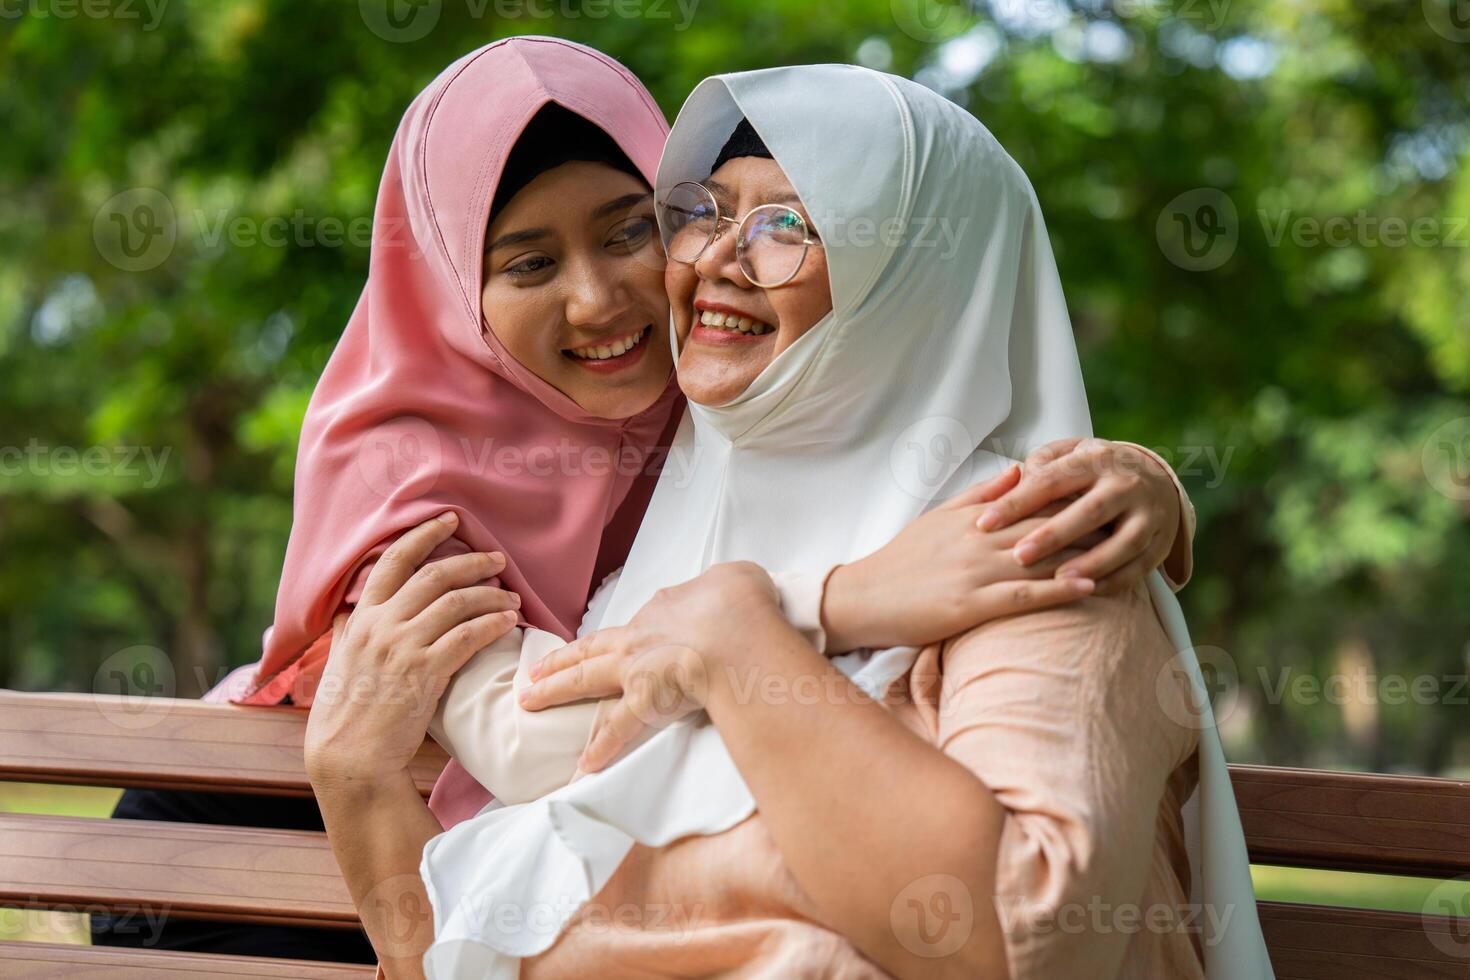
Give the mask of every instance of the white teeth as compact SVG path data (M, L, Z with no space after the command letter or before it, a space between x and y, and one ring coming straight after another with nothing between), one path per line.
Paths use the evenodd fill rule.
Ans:
M712 311L702 311L700 315L700 321L702 325L720 328L730 331L759 336L772 332L775 328L770 325L750 318L724 314Z
M620 356L635 347L644 339L649 331L645 330L609 344L582 348L569 351L574 357L581 359L602 360Z

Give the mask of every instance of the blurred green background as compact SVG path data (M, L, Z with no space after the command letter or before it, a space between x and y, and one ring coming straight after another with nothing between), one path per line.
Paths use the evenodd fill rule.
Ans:
M1158 447L1181 472L1198 508L1197 575L1182 597L1204 659L1218 675L1222 726L1235 761L1444 774L1470 771L1467 672L1470 630L1470 16L1462 0L1398 3L1340 0L1015 0L970 6L925 0L312 0L17 0L0 9L0 686L28 689L112 690L119 677L187 697L258 654L288 533L295 443L307 400L367 273L367 232L381 166L398 119L413 95L458 54L507 33L549 33L589 43L622 60L649 85L670 118L694 83L715 72L803 62L854 61L915 77L972 109L1029 172L1044 208L1063 273L1100 434Z

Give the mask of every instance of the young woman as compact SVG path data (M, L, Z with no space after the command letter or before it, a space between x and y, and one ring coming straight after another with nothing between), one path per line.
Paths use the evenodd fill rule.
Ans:
M333 616L358 605L375 562L406 528L446 510L456 522L430 556L432 578L413 637L453 656L483 648L518 622L564 639L572 636L593 585L623 562L679 414L649 183L667 128L649 94L625 69L594 51L551 38L519 38L486 46L457 61L413 101L394 141L378 196L369 281L308 408L298 462L296 514L274 620L261 663L237 673L210 696L260 706L314 704L330 649ZM1109 444L1103 449L1119 467L1148 467L1144 476L1090 474L1056 493L1091 492L1118 517L1119 531L1086 555L1058 551L1007 571L1015 577L1049 577L1066 557L1084 560L1082 571L1126 581L1131 560L1157 565L1178 535L1177 560L1187 561L1189 529L1171 478L1138 450ZM245 797L128 793L118 816L296 827L322 826L314 808ZM246 928L164 937L165 945L346 959L351 954L305 931ZM486 791L452 763L431 797L436 829L475 813L490 799ZM434 671L399 675L391 691L350 684L338 690L346 704L392 696L433 707L442 686ZM1022 517L1054 496L1023 491L1006 499ZM1079 537L1065 522L1047 530L1054 550ZM1007 532L1012 543L1039 524Z
M729 402L730 387L714 397L714 405L697 407L693 426L686 424L674 448L690 451L693 462L692 485L666 479L653 514L673 518L663 534L655 521L646 523L622 581L612 589L611 606L633 602L625 596L647 595L649 582L671 584L696 573L713 558L740 557L738 552L766 550L768 567L815 556L814 569L862 557L864 548L892 537L927 506L929 499L909 493L910 501L895 505L893 490L913 485L902 468L884 455L900 444L880 416L889 411L911 421L914 407L925 396L908 394L881 376L893 368L882 357L842 361L853 377L851 383L842 382L829 357L822 367L812 368L810 337L830 337L840 329L832 325L863 306L863 298L838 292L839 280L851 288L866 256L855 246L843 249L847 264L832 267L831 291L822 299L828 275L814 242L804 241L804 253L818 256L804 273L799 265L790 278L760 291L746 278L747 302L770 303L768 310L731 305L723 311L726 324L733 314L739 339L703 338L705 345L746 344L721 351L718 361L707 360L714 351L699 352L690 320L696 307L675 308L683 344L680 359L681 384L686 373L720 383L747 371L747 386L732 385L737 397ZM390 974L415 975L423 923L417 931L394 920L404 898L411 897L417 886L415 848L437 832L415 796L402 768L428 723L432 707L353 713L319 702L313 713L309 747L329 829L348 878ZM1065 315L1051 269L1052 282L1040 273L1027 273L1040 288L1032 294L1007 283L1005 271L999 273L1000 287L984 311L993 321L999 312L1009 310L1017 322L1012 331L995 326L964 335L962 348L945 352L942 362L973 366L990 373L986 404L978 410L967 410L964 419L944 416L968 429L1011 440L1010 448L1035 446L1048 434L1086 429L1076 424L1079 404L1084 412L1069 335L1057 334L1057 312L1065 329ZM433 648L433 631L424 624L415 625L434 593L421 572L410 577L411 565L449 532L450 525L419 527L388 551L394 561L375 570L356 612L339 629L328 674L370 678L386 686L407 672L433 678L440 689L471 652L461 646ZM979 507L950 506L919 520L904 536L930 543L956 540L970 544L975 555L984 551L976 525ZM437 866L451 876L473 875L482 865L497 865L501 852L454 844L472 838L447 834ZM819 419L822 425L795 441L811 458L804 460L779 439L767 446L760 442L770 434L758 431L775 405L785 406L785 418ZM846 588L865 579L862 568L882 563L878 555L895 549L881 549L872 559L842 566L829 577L820 619L836 627L845 603L832 601ZM917 603L891 622L917 636L929 629L929 638L943 638L955 629ZM627 849L614 842L594 875L586 875L587 867L563 868L571 877L553 877L554 882L584 881L605 882ZM652 781L635 792L607 791L607 783L591 779L571 785L603 785L599 801L641 808L649 792L660 793L663 785ZM975 443L961 447L961 459L950 462L943 479L930 488L941 496L962 489L971 475L964 466ZM973 373L955 378L954 372L934 371L942 396L954 398L975 387ZM652 807L653 812L671 811L689 834L712 828L687 825L678 809L680 794L672 792L670 801ZM854 438L853 448L840 441L831 450L811 451L813 434ZM732 429L713 429L724 441L696 442L701 422L719 427L723 420L734 420ZM880 304L864 311L867 332L886 316L904 312ZM886 342L893 346L931 342L921 328L907 336L896 332ZM794 485L802 489L825 489L814 514L811 501L786 492ZM725 487L752 472L763 475L742 494L729 492ZM802 378L825 375L822 382L844 385L836 395L825 395L820 383L801 387ZM831 524L821 510L824 505L839 517L835 524L844 541L840 548L831 547ZM1031 390L1030 384L1044 380L1061 382L1056 400L1047 389ZM868 498L878 506L863 510L864 493L841 495L853 487L876 490ZM934 550L927 550L907 567L921 572L926 558L934 565ZM998 243L987 255L1006 269L1006 250ZM829 473L824 487L822 470L829 466L848 480L834 484ZM504 755L511 747L486 744L484 756ZM1037 318L1049 321L1047 331L1028 330L1030 320ZM886 271L887 257L879 256L868 272ZM1045 239L1038 225L1031 225L1029 243ZM730 802L730 794L717 792L703 802ZM547 815L563 791L557 790L540 812ZM528 955L543 950L557 936L554 930L545 944L521 952ZM738 805L732 807L736 824L750 813ZM619 621L614 607L601 615L602 622ZM859 674L885 658L864 658ZM873 645L907 639L896 635L868 642ZM480 821L517 808L491 809ZM866 427L875 422L883 438L874 438ZM865 413L841 415L842 408L863 408ZM786 300L779 298L780 286L793 286ZM732 283L751 272L744 270L727 276ZM1018 248L1015 260L1024 267L1028 261ZM457 913L452 904L440 908L445 916ZM475 971L479 966L458 965L445 968ZM870 604L857 600L856 608L868 612ZM698 308L701 321L713 307ZM794 389L816 400L793 397ZM843 296L834 312L832 295ZM959 531L967 528L973 534L967 541ZM931 278L919 287L936 289ZM725 329L725 324L705 323L713 329ZM849 336L854 328L844 324L841 331ZM532 907L522 903L518 908L523 915ZM895 287L889 287L887 301L893 301ZM885 471L897 486L885 485ZM854 458L867 466L853 469ZM854 596L873 595L858 588ZM492 222L491 239L500 233ZM701 461L713 457L713 469ZM859 502L854 511L847 496ZM623 615L630 616L638 607L634 605ZM738 255L731 269L742 265ZM812 329L821 321L827 329ZM891 671L895 658L885 661ZM907 318L889 322L913 323ZM1094 515L1098 524L1108 518ZM393 636L407 641L393 644ZM940 352L930 351L930 362Z

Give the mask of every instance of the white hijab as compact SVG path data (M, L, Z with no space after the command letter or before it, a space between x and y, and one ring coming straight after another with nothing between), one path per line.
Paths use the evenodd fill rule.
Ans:
M909 80L850 66L822 64L710 77L691 93L670 135L656 182L660 196L678 181L703 179L737 122L748 119L795 187L826 247L834 310L769 365L744 393L723 407L691 405L672 450L685 464L665 472L606 611L583 628L626 624L657 589L691 579L714 563L745 559L773 570L817 570L861 557L884 544L921 512L1050 440L1091 434L1090 420L1068 314L1039 206L1026 176L974 116ZM716 730L701 713L657 734L600 774L584 777L532 804L492 807L428 843L422 867L435 915L436 942L424 959L428 977L516 977L520 959L549 949L568 920L607 882L635 842L658 847L686 835L719 833L750 816L756 806ZM1271 975L1258 923L1241 828L1217 735L1208 723L1201 736L1199 802L1187 811L1197 900L1230 911L1224 936L1205 936L1209 980L1260 980ZM875 696L912 664L912 649L838 658L838 666ZM1177 602L1155 573L1150 590L1177 650L1191 646ZM1208 713L1196 660L1184 657Z

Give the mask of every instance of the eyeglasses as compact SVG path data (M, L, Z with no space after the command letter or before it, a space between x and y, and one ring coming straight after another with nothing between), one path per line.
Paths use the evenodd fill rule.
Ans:
M712 193L702 184L690 181L676 184L657 205L657 213L666 255L672 260L687 264L695 263L730 224L737 227L736 248L737 260L744 275L752 284L764 288L773 288L789 282L799 271L810 246L822 247L820 240L810 236L806 222L798 212L784 205L768 204L751 209L741 220L721 215Z

